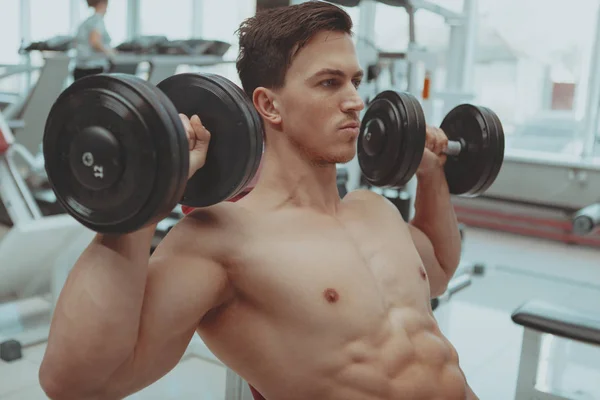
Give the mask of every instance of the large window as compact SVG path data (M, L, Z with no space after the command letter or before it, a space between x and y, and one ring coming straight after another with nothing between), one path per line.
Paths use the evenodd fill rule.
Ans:
M15 64L19 62L19 58L18 49L19 51L21 37L20 32L21 28L20 23L20 1L12 0L0 0L0 11L1 15L0 28L0 64Z
M505 127L507 152L529 152L544 153L545 157L580 158L585 141L583 127L588 89L588 78L599 5L597 0L580 0L569 2L568 8L556 6L545 0L479 0L477 13L479 17L476 41L475 66L473 80L474 102L490 107L498 113ZM408 40L408 18L405 10L378 3L376 15L376 44L382 51L406 51ZM416 12L416 40L418 45L440 55L440 79L444 77L444 60L447 55L450 27L442 17L424 9ZM462 11L464 0L439 0L434 2L453 11Z
M20 14L21 12L20 1L10 0L0 0L0 11L1 15L0 28L0 75L9 74L12 69L10 66L15 65L20 63L19 48L21 44L21 23ZM20 95L24 84L23 74L15 74L0 80L0 94L9 96L10 97L2 96L4 101L12 101L12 95L16 96Z
M204 36L211 39L220 40L230 43L235 44L236 40L235 33L243 19L252 15L241 15L239 4L241 2L234 0L221 0L217 2L204 1L202 21L197 23L203 23L202 32Z
M598 164L600 164L600 126L597 126L596 132L596 136L592 142L593 149L592 154L595 159L597 159L594 161Z
M235 59L238 51L238 39L235 34L236 31L243 20L255 14L256 8L256 2L252 0L221 0L217 1L204 1L200 21L194 21L195 24L201 24L201 34L204 38L223 41L231 44L229 51L225 54L225 58L231 60ZM204 68L208 71L220 74L240 85L238 74L233 63Z
M485 2L488 8L481 16L479 34L485 32L478 45L479 55L476 71L476 92L478 101L498 110L507 131L507 151L547 153L548 157L554 156L580 158L585 141L583 127L588 89L588 79L598 6L596 0L582 0L569 2L568 12L562 7L550 6L548 2L532 0L520 0L505 2Z
M170 39L185 39L191 37L192 33L192 0L140 0L140 11L141 35L162 35L166 36ZM221 5L221 12L225 13L226 8ZM213 2L220 5L222 0Z
M70 35L70 0L52 0L50 7L48 0L29 0L30 4L30 32L32 41L42 41L58 35Z

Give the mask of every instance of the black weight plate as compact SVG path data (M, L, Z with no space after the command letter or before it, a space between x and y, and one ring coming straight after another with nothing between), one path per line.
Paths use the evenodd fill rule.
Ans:
M496 144L492 149L494 152L494 161L491 169L478 191L478 195L484 193L495 181L500 171L504 161L505 143L505 138L502 124L496 113L487 107L480 107L483 111L487 113L490 121L490 136L495 139Z
M405 92L399 94L402 99L406 109L407 114L408 126L406 140L403 140L403 145L401 155L402 164L399 168L401 178L396 181L395 187L403 187L414 176L420 164L424 153L426 138L426 122L423 110L417 98L409 93Z
M238 86L226 78L218 75L210 75L225 88L231 91L230 93L235 96L240 105L246 110L245 113L251 122L252 121L251 139L254 143L254 147L250 154L250 162L248 166L245 183L240 188L241 193L254 178L258 170L264 149L264 137L262 121L257 111L245 92ZM237 196L239 192L231 196L233 197Z
M164 197L171 182L167 178L173 173L168 158L170 154L170 142L164 132L172 129L172 123L160 116L144 94L127 80L115 75L100 74L76 81L62 93L53 105L46 123L43 142L46 171L51 185L59 201L71 215L84 225L98 232L128 232L138 229L148 223L165 202ZM111 133L121 148L120 158L123 170L114 184L100 190L93 190L79 183L71 167L71 157L77 161L79 154L70 154L71 142L88 127L99 127Z
M189 170L189 143L182 123L177 111L168 97L160 90L155 86L144 80L138 78L132 75L124 74L113 74L117 75L122 79L127 80L145 95L145 99L150 103L163 121L172 121L172 128L164 132L155 132L158 134L163 134L167 135L164 139L169 139L170 144L166 150L170 148L171 154L164 155L171 164L169 169L163 174L159 171L161 185L164 189L163 203L153 219L160 219L172 210L182 197L187 183Z
M358 142L359 163L365 177L371 184L381 187L398 188L404 186L414 175L419 165L423 155L425 143L425 118L420 104L416 98L408 93L392 91L384 91L377 95L370 104L361 123L361 131ZM370 129L374 141L372 145L365 141L365 137L369 124L377 119L381 120L381 125L375 122L375 129ZM380 132L383 125L385 132Z
M490 176L493 172L497 156L495 149L498 149L498 139L495 133L495 121L487 108L479 106L476 106L484 117L485 122L488 127L489 142L490 142L488 157L489 161L487 164L486 168L482 168L482 172L480 178L478 187L472 189L469 193L463 196L474 197L478 196L486 190L486 185Z
M156 194L152 196L151 208L147 209L152 213L146 223L156 223L170 213L181 197L184 190L189 169L189 154L187 137L178 115L170 101L164 94L153 85L144 80L128 74L112 74L112 76L130 83L143 97L146 102L150 105L150 109L156 114L165 125L166 130L153 129L151 135L157 137L158 153L161 162L157 166L155 188ZM132 227L127 230L135 230L139 227ZM171 121L171 126L167 123Z
M489 145L485 151L487 160L485 166L482 164L480 169L478 185L474 187L465 194L458 194L467 197L476 197L482 193L482 189L486 183L487 180L492 171L495 160L495 154L492 154L492 149L497 148L497 139L493 134L494 127L495 123L485 108L475 105L483 117L486 125L488 129L487 130Z
M476 106L484 117L485 122L488 127L487 133L488 133L490 146L487 148L485 157L489 160L486 164L486 168L482 168L478 186L462 196L471 197L476 197L486 191L495 179L499 170L498 167L501 163L498 152L502 154L504 149L503 144L503 136L499 137L499 133L496 127L496 122L490 109L486 108L487 107Z
M244 92L239 87L229 80L221 76L213 74L204 74L204 76L210 78L232 97L237 106L243 111L242 121L247 121L249 129L248 131L251 147L247 148L248 158L248 162L245 169L245 175L236 192L232 192L228 198L229 199L236 196L243 191L254 177L258 169L262 155L263 149L263 134L261 121L255 109ZM195 188L189 191L195 193L202 190L201 188Z
M232 94L210 75L187 73L172 76L159 83L158 88L163 91L172 102L178 112L189 116L198 115L204 126L212 133L205 165L190 178L180 203L192 207L206 207L226 200L242 190L248 178L249 165L254 165L255 155L252 150L256 148L253 118L248 116L244 104L240 104Z
M408 127L406 111L405 107L401 106L402 100L396 91L383 91L374 98L369 105L362 119L357 145L358 160L362 173L367 181L372 185L380 187L392 187L402 180L402 171L399 171L397 165L402 156L402 149Z
M386 183L384 187L393 188L397 188L403 186L410 178L410 161L412 158L412 154L408 154L411 150L410 143L411 135L407 132L414 132L417 126L417 123L413 105L411 103L411 97L405 97L403 92L395 92L396 96L393 100L395 108L399 110L399 114L405 116L405 128L389 132L390 135L393 134L401 135L400 147L393 165L392 170L393 174Z
M250 109L248 106L248 101L243 97L240 94L241 89L224 77L214 74L202 74L206 77L211 79L231 96L232 100L239 106L244 119L249 122L250 146L248 149L248 163L244 175L237 188L237 192L232 192L226 200L236 196L243 191L256 172L256 169L253 168L256 163L256 160L260 161L260 155L262 152L256 152L259 141L257 137L251 133L256 131L254 127L255 122L250 113ZM202 188L194 188L196 187L188 189L190 193L202 192Z
M497 137L490 133L490 121L485 112L478 107L468 104L462 104L451 110L445 117L440 126L447 136L449 140L456 141L464 140L466 144L458 156L448 156L445 166L445 173L451 194L460 195L467 197L472 197L477 195L489 175L495 160L495 151L497 147Z

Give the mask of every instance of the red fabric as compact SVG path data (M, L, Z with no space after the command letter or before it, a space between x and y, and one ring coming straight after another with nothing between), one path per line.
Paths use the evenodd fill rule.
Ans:
M8 149L10 145L9 140L6 138L1 129L0 130L0 154L4 154Z
M244 191L238 195L233 198L228 200L230 202L235 202L239 200L248 194L252 189L253 188L248 188L248 189ZM193 211L196 208L188 206L183 206L182 204L182 211L184 215L186 215Z
M255 388L250 385L249 386L251 391L254 399L257 400L266 400Z

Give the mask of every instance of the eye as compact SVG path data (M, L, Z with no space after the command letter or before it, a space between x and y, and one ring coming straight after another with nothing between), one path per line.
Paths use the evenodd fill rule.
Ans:
M332 87L336 85L337 83L338 82L334 79L328 79L322 82L321 81L321 85L327 87Z
M354 86L358 89L362 82L362 80L361 79L357 79L353 81Z

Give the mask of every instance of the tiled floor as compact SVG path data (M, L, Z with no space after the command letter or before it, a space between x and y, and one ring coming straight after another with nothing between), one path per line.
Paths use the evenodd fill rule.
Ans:
M527 300L540 299L566 306L572 306L600 316L597 310L600 300L600 251L563 245L473 229L468 229L464 250L464 260L486 263L485 276L475 278L471 286L454 296L450 302L441 306L436 312L440 327L457 349L463 369L472 388L482 400L508 400L514 398L523 329L512 323L510 316L513 310ZM600 349L585 345L556 339L547 341L552 351L545 356L549 361L547 369L549 379L560 389L574 393L573 399L600 399ZM186 358L170 373L152 386L130 397L135 399L224 400L225 370L222 366L195 358ZM25 350L23 359L12 363L0 362L0 400L28 400L47 399L38 384L37 373L44 349L44 344ZM552 372L560 362L563 373L553 378Z

